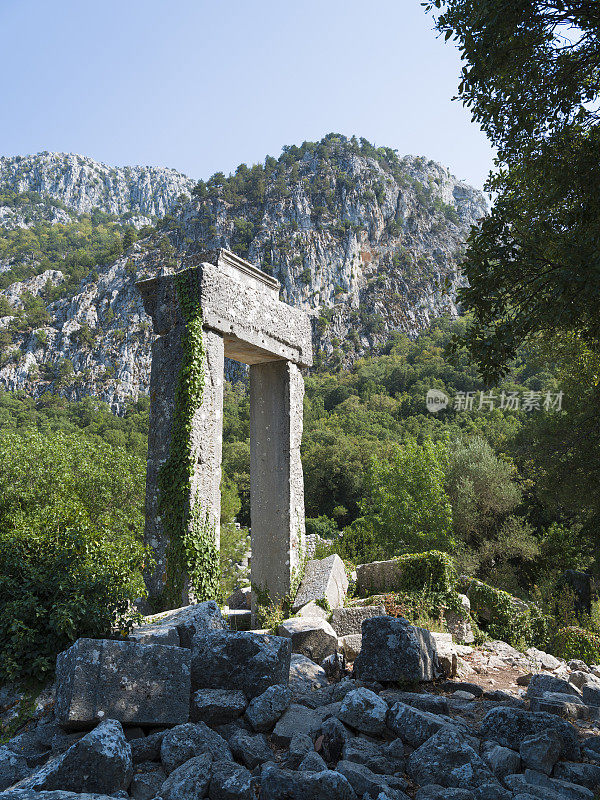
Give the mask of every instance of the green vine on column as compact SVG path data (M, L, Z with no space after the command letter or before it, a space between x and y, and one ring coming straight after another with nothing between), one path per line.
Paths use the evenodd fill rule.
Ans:
M204 364L205 355L202 324L202 311L196 287L188 281L185 273L175 277L177 294L185 325L181 341L182 351L182 362L175 393L170 455L160 470L158 478L158 510L162 520L163 529L169 540L166 565L165 588L159 604L165 609L181 605L186 574L190 578L192 592L197 602L217 598L219 589L219 556L215 539L215 528L207 513L192 495L192 484L196 465L192 445L193 419L202 402L205 383Z

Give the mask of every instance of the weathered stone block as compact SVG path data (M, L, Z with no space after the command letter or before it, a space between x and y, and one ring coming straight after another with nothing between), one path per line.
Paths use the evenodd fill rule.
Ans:
M361 634L362 628L362 622L366 619L386 615L385 609L383 605L372 605L368 606L358 606L334 608L331 617L331 625L339 637L355 634Z
M228 724L242 715L246 709L247 703L244 693L238 690L216 689L200 689L193 694L190 709L190 717L193 722L201 721L210 726Z
M67 790L75 792L94 792L112 795L116 792L126 790L130 783L133 775L133 769L131 749L125 738L121 724L114 719L107 719L69 748L65 754L50 768L36 788Z
M57 657L55 714L58 722L64 727L73 729L90 727L107 718L131 725L174 725L187 721L189 712L191 652L187 649L153 644L146 645L128 641L97 640L82 638Z
M343 636L338 639L338 648L344 655L348 662L354 662L358 656L362 648L362 634L348 634L350 635Z
M396 560L390 560L388 561L379 561L357 566L357 587L361 594L373 594L384 593L400 589L400 581L402 573L402 567L400 562Z
M342 605L348 588L348 581L343 562L336 553L321 560L311 560L307 562L303 579L296 596L294 603L294 610L298 609L311 601L321 599L326 599L332 609Z
M240 689L249 700L261 694L270 686L277 684L287 685L289 678L291 647L290 639L264 634L257 634L249 632L214 631L194 637L192 652L192 685L194 689L209 688Z
M337 652L337 637L334 630L328 622L322 619L312 618L290 618L282 623L278 629L278 634L283 637L288 637L291 641L292 652L304 655L319 664L328 656Z
M358 677L363 680L388 681L432 681L438 672L437 652L434 638L430 632L411 625L405 619L384 616L364 620L362 627L362 649L354 664L354 669Z
M227 630L227 623L215 601L207 601L153 615L145 618L145 623L133 629L129 635L129 639L145 644L162 644L190 648L194 634L213 630Z
M324 669L307 657L300 654L292 654L290 662L289 681L289 685L292 692L297 695L309 692L327 686L328 682Z

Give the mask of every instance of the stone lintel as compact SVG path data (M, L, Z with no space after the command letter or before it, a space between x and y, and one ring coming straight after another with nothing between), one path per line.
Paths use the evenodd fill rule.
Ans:
M220 259L218 265L206 262L177 274L161 276L141 281L136 284L142 296L146 312L152 317L155 333L163 336L181 321L181 317L175 283L178 276L183 276L198 292L203 314L204 327L215 331L224 336L227 357L249 364L265 363L269 361L283 359L302 366L312 366L312 345L310 321L307 314L282 302L277 298L278 282L253 267L255 274L248 270L241 271L232 260L222 263Z

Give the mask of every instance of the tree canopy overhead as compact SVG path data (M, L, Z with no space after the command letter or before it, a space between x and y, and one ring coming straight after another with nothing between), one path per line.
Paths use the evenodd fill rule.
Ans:
M600 175L600 4L595 0L431 0L423 5L435 14L438 29L457 43L464 61L458 94L497 149L496 169L490 176L487 188L496 195L494 209L469 238L464 270L469 283L459 296L465 308L473 312L473 321L462 340L476 356L485 378L491 382L503 374L520 344L543 332L573 331L595 348L600 348Z

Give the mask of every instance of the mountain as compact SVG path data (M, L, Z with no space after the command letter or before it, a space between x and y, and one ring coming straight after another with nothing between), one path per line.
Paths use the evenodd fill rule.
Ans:
M51 389L73 399L94 393L118 411L124 402L148 390L152 330L134 285L135 280L189 264L204 250L222 246L233 250L281 280L283 301L305 308L313 319L316 364L348 365L362 355L379 349L394 330L414 335L437 316L456 313L455 292L462 279L458 267L467 232L487 211L483 194L455 178L443 166L421 157L400 157L390 148L375 148L366 141L330 134L319 142L284 148L280 158L267 157L262 165L241 166L227 178L222 172L198 183L170 170L135 167L114 170L79 156L44 154L0 161L0 382L10 389L22 389L36 396ZM154 227L145 224L150 216L161 216Z

